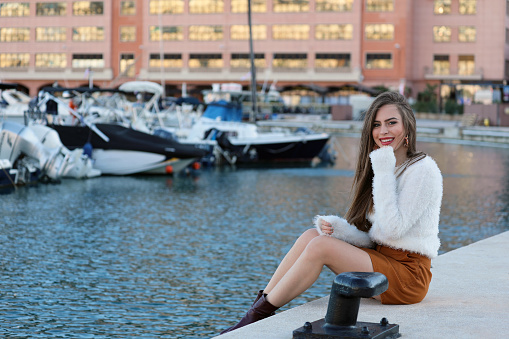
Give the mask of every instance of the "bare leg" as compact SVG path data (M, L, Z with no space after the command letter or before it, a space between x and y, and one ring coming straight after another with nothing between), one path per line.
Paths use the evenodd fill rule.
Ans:
M266 299L274 306L281 307L308 289L318 278L324 265L328 267L336 274L349 271L373 272L373 267L369 255L364 251L354 246L335 238L324 236L317 236L309 240L305 248L293 263L290 268L284 268L280 271L287 270L270 291ZM292 263L293 256L287 260Z
M268 294L279 282L281 279L295 263L311 240L320 235L316 229L308 229L299 237L283 259L274 273L271 279L265 288L264 293Z

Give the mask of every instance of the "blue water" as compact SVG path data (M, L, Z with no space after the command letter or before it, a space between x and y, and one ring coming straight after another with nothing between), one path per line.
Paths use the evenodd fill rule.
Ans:
M147 176L143 177L101 177L88 180L65 180L60 184L40 184L35 187L24 187L0 196L2 221L0 235L0 337L19 338L208 338L234 323L245 311L259 289L264 287L274 269L297 236L310 226L314 214L342 214L347 210L358 139L341 137L337 163L332 167L232 169L204 169L198 177ZM509 230L509 149L433 143L420 143L419 148L434 156L444 176L444 197L441 220L442 253ZM334 275L325 268L320 278L311 289L284 308L292 307L329 294Z

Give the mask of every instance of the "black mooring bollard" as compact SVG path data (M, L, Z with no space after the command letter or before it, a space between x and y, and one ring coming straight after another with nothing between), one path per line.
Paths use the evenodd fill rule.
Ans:
M325 318L312 323L306 322L305 326L298 329L293 332L293 338L395 338L399 337L399 326L395 324L389 324L387 319L383 318L379 324L369 323L357 322L357 318L360 304L360 299L373 297L386 291L388 287L388 283L387 279L383 274L375 272L346 272L336 276L333 283L330 295L327 312Z

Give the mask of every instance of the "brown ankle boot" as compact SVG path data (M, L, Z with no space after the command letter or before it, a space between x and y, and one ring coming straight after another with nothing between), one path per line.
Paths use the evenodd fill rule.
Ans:
M227 329L220 333L223 334L229 332L247 325L253 323L271 316L275 314L275 311L280 308L271 304L266 300L266 296L262 294L260 297L241 320L234 326Z

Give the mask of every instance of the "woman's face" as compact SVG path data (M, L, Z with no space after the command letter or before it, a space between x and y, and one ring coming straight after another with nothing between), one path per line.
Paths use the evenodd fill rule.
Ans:
M372 134L375 143L378 147L391 146L394 150L397 161L398 160L398 164L406 159L406 149L404 146L404 139L406 135L401 115L395 105L389 104L391 105L385 105L380 108L376 114L375 120L373 125Z

